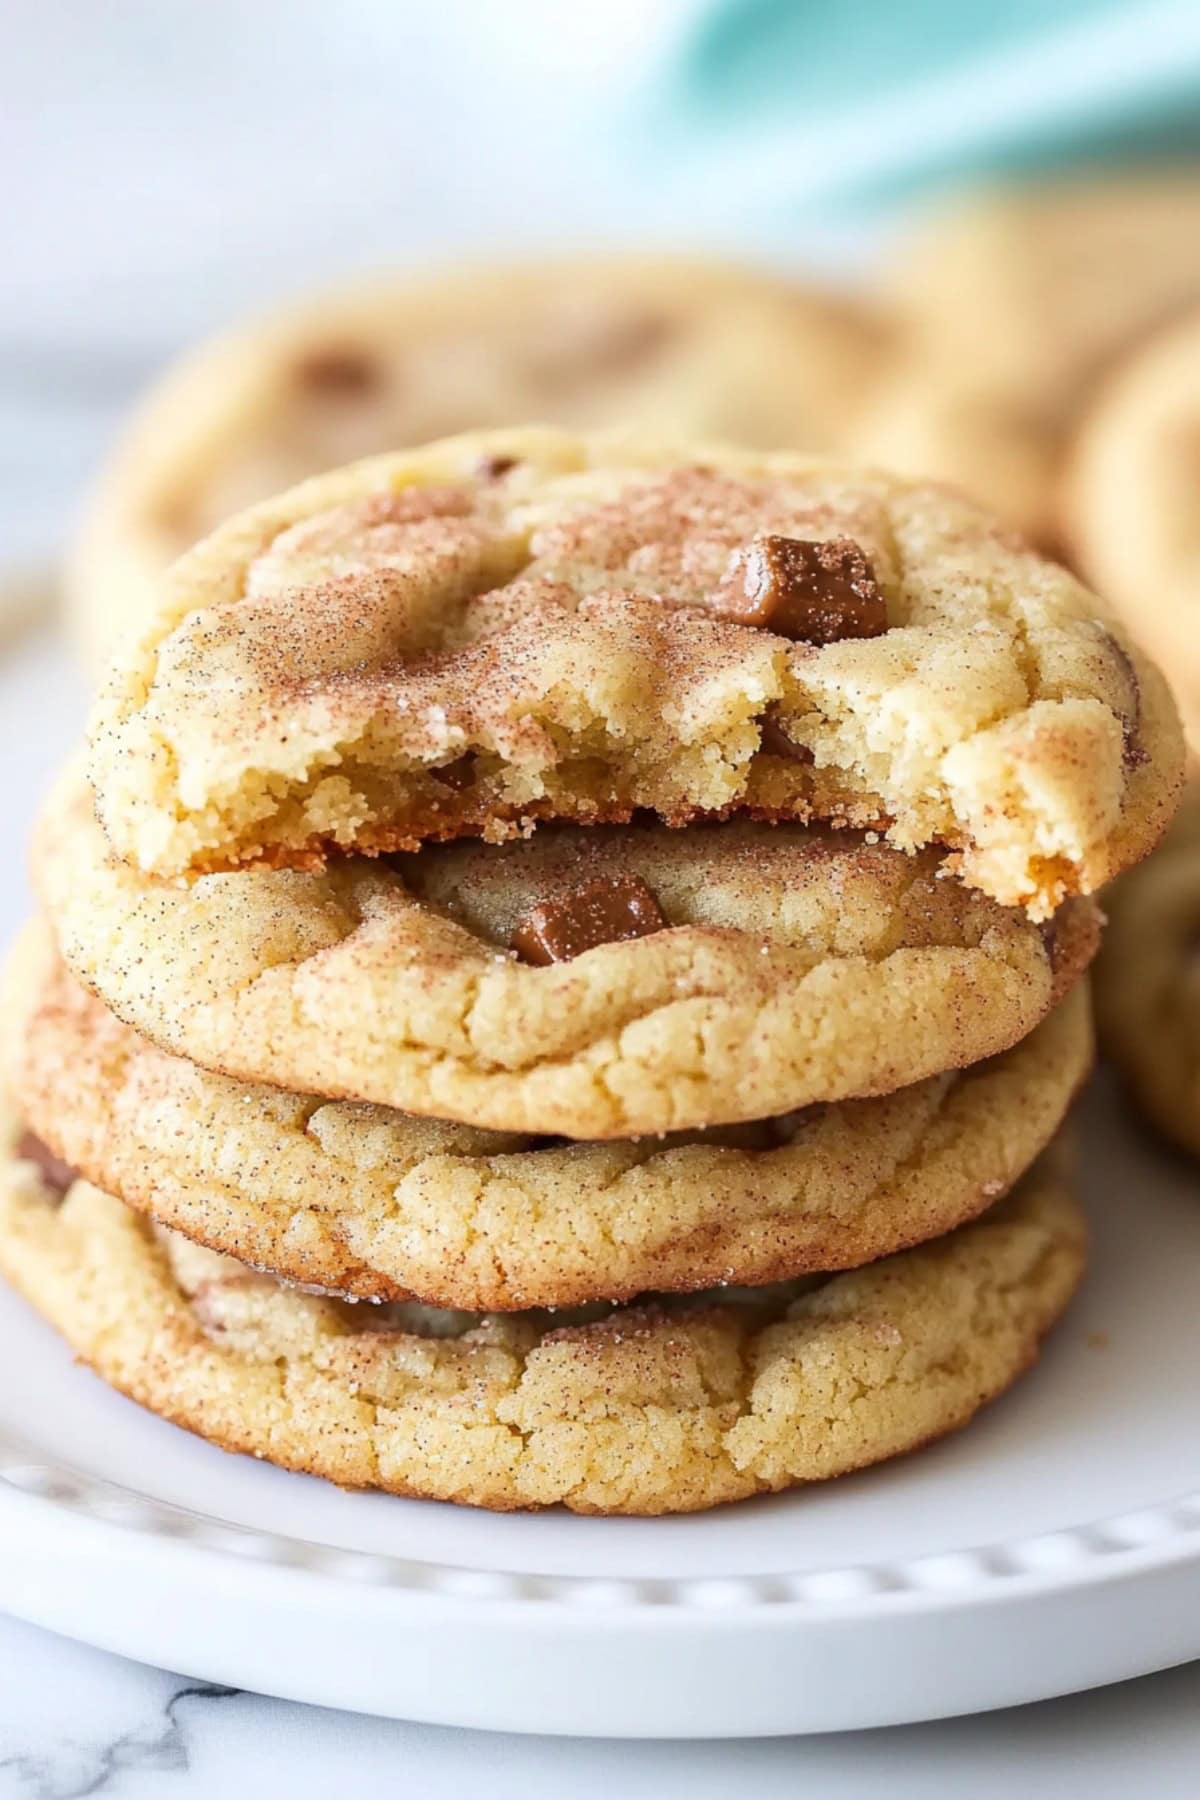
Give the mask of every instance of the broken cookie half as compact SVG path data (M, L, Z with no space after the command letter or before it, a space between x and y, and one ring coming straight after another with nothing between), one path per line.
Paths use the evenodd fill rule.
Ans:
M499 842L547 821L618 822L645 811L674 826L735 813L766 820L819 820L877 831L899 848L942 847L953 870L1000 902L1045 918L1068 895L1093 890L1153 845L1174 803L1183 764L1178 726L1163 684L1093 595L950 490L814 460L531 430L471 435L332 473L238 517L184 556L164 580L156 609L116 659L91 724L91 770L101 819L117 853L151 875L185 878L248 864L318 868L332 851L391 852L464 835Z

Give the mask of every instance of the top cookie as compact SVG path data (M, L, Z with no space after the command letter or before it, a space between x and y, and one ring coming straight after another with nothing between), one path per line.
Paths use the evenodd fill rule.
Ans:
M819 449L838 444L881 355L887 334L863 306L748 268L673 257L609 256L481 268L424 279L396 275L289 304L184 358L145 398L93 495L65 575L72 626L90 662L98 665L124 626L146 608L162 571L188 546L240 510L326 468L458 431L534 418L581 429L615 425L771 447Z
M827 819L882 830L898 847L949 846L964 877L996 899L1046 917L1065 896L1094 888L1153 844L1179 784L1182 752L1166 689L1086 589L1009 538L969 502L936 488L784 455L658 448L530 430L471 436L334 472L234 520L174 566L153 615L119 655L93 718L91 767L102 821L117 851L147 873L188 876L254 862L313 867L333 848L382 852L458 835L512 837L539 820L620 821L645 808L673 825L740 809L763 819Z

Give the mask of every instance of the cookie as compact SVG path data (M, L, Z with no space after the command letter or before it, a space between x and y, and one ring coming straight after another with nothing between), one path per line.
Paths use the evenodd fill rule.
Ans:
M768 1117L811 1103L886 1092L1003 1050L1031 1031L1086 965L1097 943L1097 916L1091 901L1070 902L1047 929L950 879L931 852L910 858L851 834L734 821L675 833L660 826L542 828L528 842L447 844L388 859L340 858L321 872L258 870L206 877L188 887L153 882L108 853L84 784L68 775L43 818L35 854L37 883L65 961L122 1019L162 1046L223 1073L332 1098L354 1098L501 1130L601 1139Z
M1200 1156L1200 788L1192 787L1177 820L1153 858L1115 884L1106 897L1109 926L1098 968L1096 987L1097 1022L1105 1055L1117 1066L1141 1110L1168 1138L1193 1155Z
M577 427L632 426L684 437L701 436L764 448L823 448L838 443L886 343L886 332L859 302L810 290L763 272L678 258L613 256L469 271L430 279L398 276L288 306L184 358L143 401L98 484L68 563L68 601L75 635L96 667L121 628L146 607L161 573L178 554L235 512L336 464L460 431L530 418Z
M1119 610L1127 628L1159 663L1172 684L1192 747L1200 749L1200 560L1197 556L1196 496L1200 481L1200 313L1193 313L1129 357L1099 389L1074 441L1064 488L1064 526L1074 559Z
M956 485L977 498L1045 554L1059 559L1064 551L1057 500L1063 430L1018 394L973 385L963 373L932 368L918 352L900 354L864 405L849 436L852 449L865 460L913 477L933 478Z
M959 481L1040 543L1052 549L1061 542L1057 487L1065 444L1093 384L1133 343L1200 296L1200 182L1193 174L1158 173L1083 177L972 193L934 215L900 243L883 287L901 322L905 346L851 438L857 450L904 470Z
M612 823L646 809L673 826L735 810L768 819L824 819L881 831L898 847L947 846L963 878L998 900L1045 918L1065 896L1093 889L1152 845L1177 793L1182 756L1177 723L1160 676L1127 643L1101 604L1061 569L1030 554L970 503L944 490L785 456L672 450L534 430L465 437L325 476L234 521L175 565L153 618L117 659L93 719L91 765L103 824L120 855L167 878L262 862L310 867L335 848L379 853L464 834L501 840L546 819Z
M899 246L883 286L921 348L942 367L957 366L980 388L1024 394L1040 406L1070 412L1095 376L1139 337L1200 296L1200 179L1193 173L1158 172L1081 177L973 192L928 219Z
M299 1293L150 1224L95 1187L42 1169L9 1149L0 1178L0 1270L107 1382L149 1408L221 1445L341 1483L506 1510L561 1504L581 1513L687 1512L848 1472L908 1451L963 1425L1034 1362L1040 1340L1068 1303L1085 1267L1084 1219L1055 1164L1037 1168L1007 1201L950 1236L851 1273L776 1287L596 1309L572 1320L545 1313L474 1315L407 1306L368 1308Z
M1083 984L1021 1045L964 1073L939 1076L890 1096L811 1109L747 1127L667 1138L573 1144L493 1134L367 1106L332 1103L217 1077L153 1047L120 1022L68 975L40 924L18 941L5 982L6 1032L14 1044L5 1077L25 1122L62 1159L97 1185L195 1240L293 1281L378 1301L412 1297L453 1309L502 1310L632 1298L649 1290L684 1291L731 1282L752 1286L857 1265L942 1234L995 1203L1049 1143L1091 1062L1090 1007Z

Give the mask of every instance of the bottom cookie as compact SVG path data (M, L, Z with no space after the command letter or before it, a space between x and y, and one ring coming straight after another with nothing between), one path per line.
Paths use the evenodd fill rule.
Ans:
M562 1504L581 1513L655 1514L690 1511L851 1471L910 1450L963 1425L1035 1360L1040 1339L1064 1310L1084 1270L1085 1225L1054 1151L992 1212L942 1239L848 1274L576 1313L459 1314L402 1303L373 1307L308 1295L151 1225L116 1200L62 1169L21 1158L19 1127L10 1121L0 1182L0 1270L107 1382L159 1414L221 1445L344 1484L506 1510Z

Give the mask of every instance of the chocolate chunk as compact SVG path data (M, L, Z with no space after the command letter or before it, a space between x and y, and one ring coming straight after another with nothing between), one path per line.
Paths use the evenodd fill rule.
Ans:
M351 349L331 348L312 352L296 365L295 376L308 389L333 397L351 397L365 395L378 384L379 372L376 363L364 353Z
M1148 754L1141 743L1142 709L1141 686L1135 665L1127 650L1108 630L1101 626L1098 630L1122 672L1127 686L1128 704L1121 712L1124 764L1129 771L1143 765L1148 761Z
M765 712L760 722L760 748L763 753L810 765L815 760L811 749L794 741L788 734L777 703L772 703Z
M481 480L499 480L517 466L518 459L511 456L500 456L484 455L479 458L475 466L476 475Z
M24 1130L16 1146L16 1158L35 1164L45 1185L51 1189L58 1198L62 1198L77 1179L77 1171L58 1157L42 1139L29 1130Z
M848 638L867 638L883 634L888 629L885 603L870 562L857 543L847 537L814 542L771 534L757 537L732 557L726 576L715 594L715 611L734 621L763 628L794 640L821 645Z
M559 898L539 902L515 927L510 944L524 962L541 966L569 960L598 945L650 935L667 927L666 919L650 887L636 875L621 875L589 881Z

